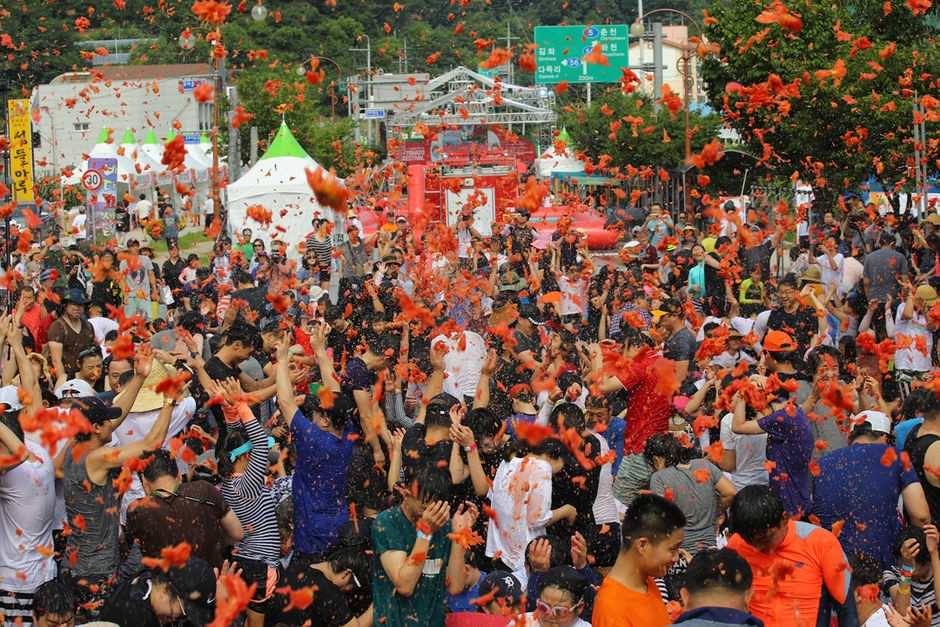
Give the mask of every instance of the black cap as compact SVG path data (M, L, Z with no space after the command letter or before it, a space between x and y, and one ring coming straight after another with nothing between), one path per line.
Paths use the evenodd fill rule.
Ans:
M518 580L512 573L505 571L495 571L485 576L479 585L478 590L481 598L488 598L492 593L492 601L501 601L508 607L520 602L524 593L524 589Z
M655 316L660 316L670 314L682 313L683 310L680 302L674 299L665 299L661 304L659 308L651 312Z
M127 240L126 245L129 248L133 246L140 246L140 241L135 238L131 238Z
M215 616L215 604L216 578L211 566L200 558L191 557L183 566L171 568L167 571L167 575L185 611L186 617L190 623L196 627L203 627L212 622Z
M87 305L90 301L84 291L78 288L71 288L66 292L62 298L63 302L67 302L82 305Z
M122 408L108 405L100 399L94 396L75 399L71 407L80 411L91 424L101 424L106 421L116 419L120 417L122 412Z
M519 317L528 319L532 324L539 325L544 324L544 318L535 304L527 303L519 306L518 311Z

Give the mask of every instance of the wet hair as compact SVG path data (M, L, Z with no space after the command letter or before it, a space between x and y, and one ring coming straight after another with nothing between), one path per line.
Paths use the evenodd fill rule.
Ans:
M641 494L633 500L628 509L622 524L622 537L621 552L625 553L630 551L634 543L641 538L645 538L655 544L660 543L677 530L686 527L686 518L681 509L674 503L660 496L653 494Z
M18 419L20 411L18 410L11 410L0 413L0 422L5 426L22 442L24 441L24 432ZM15 451L11 451L11 453L15 453Z
M788 273L778 281L777 287L778 289L783 286L788 286L795 290L798 289L797 279L792 273Z
M333 304L331 303L325 307L323 317L326 322L331 322L335 320L339 320L344 318L344 308L337 304Z
M785 511L781 497L768 486L757 485L743 487L736 495L730 507L730 522L732 531L740 535L747 542L760 538L771 529L779 526L784 521Z
M495 438L504 430L503 426L504 422L494 411L488 408L474 408L468 412L463 422L474 434L475 439L478 441L484 437Z
M843 360L846 363L855 363L857 360L858 354L856 338L849 336L844 336L839 339L839 350Z
M586 576L577 571L573 566L567 565L562 565L550 569L543 580L542 590L549 588L555 588L564 592L569 596L570 600L573 605L582 601L590 583Z
M369 344L368 351L376 355L382 355L392 351L396 356L400 349L400 336L394 333L384 333L370 339Z
M460 405L460 400L448 393L442 393L433 397L426 406L425 423L428 428L433 427L445 427L449 428L452 424L450 413L453 408Z
M709 592L719 590L744 596L753 584L753 572L748 562L735 551L729 548L722 549L708 549L698 552L689 564L685 573L684 586L691 596L701 592Z
M361 547L350 546L337 549L331 556L329 562L330 567L334 574L338 574L348 569L352 571L352 573L360 583L360 585L371 585L372 578L373 564L368 552L364 551Z
M34 618L38 619L43 616L50 615L64 617L74 615L76 604L74 595L69 587L57 579L53 579L39 586L33 595L32 609Z
M531 540L526 547L525 552L525 557L526 563L530 564L531 549L538 540L548 540L550 548L549 568L553 568L566 565L571 565L570 548L570 541L565 538L543 535Z
M239 269L233 273L233 279L236 285L247 284L254 285L254 280L251 275L251 274L243 270Z
M444 501L449 500L452 482L448 471L431 465L426 465L419 468L414 472L410 489L412 494L421 501L427 503L437 501Z
M663 458L666 467L676 466L681 461L683 445L674 437L667 434L654 434L647 439L644 447L643 454L646 462L652 469L653 465L654 457L659 457Z
M862 553L852 553L847 556L847 560L852 573L851 581L853 589L869 585L880 585L882 580L883 572L877 561L869 555Z
M906 526L901 529L895 539L893 549L895 559L899 561L901 557L901 550L904 543L910 539L914 539L919 544L920 549L914 558L916 565L926 565L930 563L930 553L926 550L927 544L926 535L923 527L911 526Z
M916 388L911 391L909 395L905 398L900 408L899 420L903 421L915 418L921 416L929 398L935 396L934 392L927 388Z
M821 345L812 349L807 358L807 372L812 375L816 373L820 366L827 362L827 358L831 359L838 368L840 378L845 372L845 364L841 353L836 347Z
M579 432L584 430L586 426L583 410L579 406L574 403L568 402L564 402L556 405L551 413L549 423L552 427L558 429L561 425L566 429L573 429Z
M262 344L261 335L257 328L241 320L237 320L224 332L224 346L230 346L237 341L241 342L243 346L247 347L260 348Z
M145 454L141 458L148 463L140 473L142 477L151 483L162 477L179 477L179 470L177 464L172 455L168 450L160 448Z
M507 446L504 455L507 461L515 457L522 457L528 454L539 456L544 455L552 459L566 461L570 454L568 450L562 442L557 437L549 437L541 440L537 443L533 445L529 445L525 440L517 440Z

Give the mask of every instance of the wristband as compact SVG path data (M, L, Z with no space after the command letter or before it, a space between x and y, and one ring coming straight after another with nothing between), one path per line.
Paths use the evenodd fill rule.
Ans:
M464 451L467 452L471 452L477 449L477 444L474 442L473 444L464 447Z
M418 539L422 539L430 542L431 538L431 536L421 531L418 531L416 535Z
M911 582L911 577L907 576L903 576L899 577L899 584L902 585L909 585Z
M905 586L899 585L898 588L898 593L900 594L909 595L911 592L911 587L909 583Z
M899 570L902 575L905 575L910 576L913 574L914 568L915 567L911 566L902 565Z

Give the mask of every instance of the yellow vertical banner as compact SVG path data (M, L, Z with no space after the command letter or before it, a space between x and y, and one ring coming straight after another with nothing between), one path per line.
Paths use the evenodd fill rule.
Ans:
M33 160L31 138L30 102L26 99L8 100L8 118L10 138L10 168L13 187L12 192L14 200L18 202L34 202L33 185Z

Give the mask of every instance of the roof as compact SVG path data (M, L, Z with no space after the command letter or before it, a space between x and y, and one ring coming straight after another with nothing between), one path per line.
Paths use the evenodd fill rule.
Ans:
M190 64L135 65L107 65L95 68L94 73L99 73L107 80L143 80L168 79L201 76L211 76L212 72L211 67L205 63L194 63ZM53 80L52 83L69 82L91 82L93 78L92 72L71 72L62 75Z

